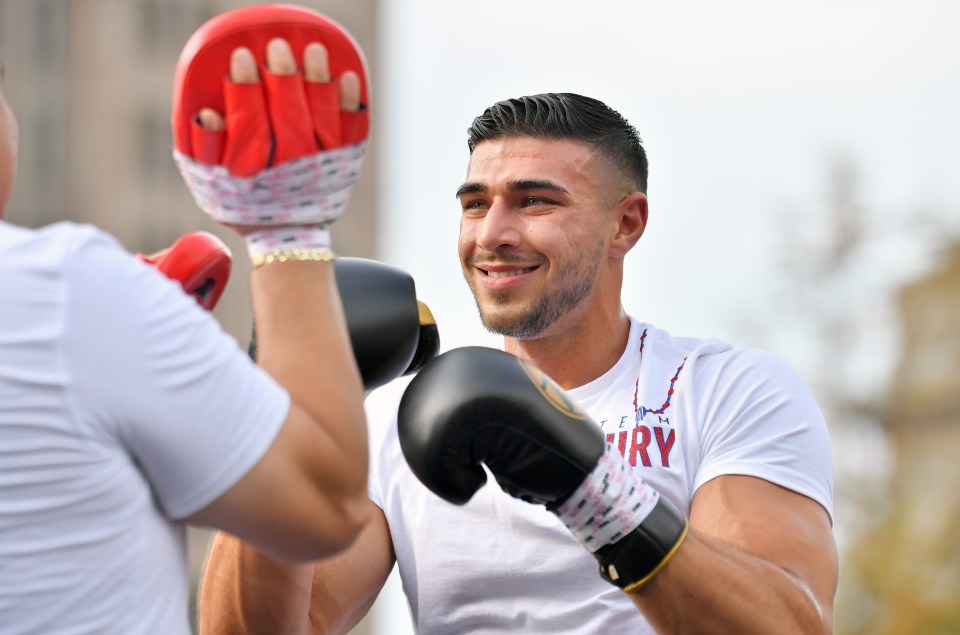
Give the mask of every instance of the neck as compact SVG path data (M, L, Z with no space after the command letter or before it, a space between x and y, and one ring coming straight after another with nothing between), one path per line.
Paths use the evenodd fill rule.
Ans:
M550 333L536 339L523 340L505 338L505 350L522 359L527 360L549 376L564 390L579 387L601 376L618 361L626 347L631 323L618 302L613 310L606 311L596 311L566 328L551 327Z

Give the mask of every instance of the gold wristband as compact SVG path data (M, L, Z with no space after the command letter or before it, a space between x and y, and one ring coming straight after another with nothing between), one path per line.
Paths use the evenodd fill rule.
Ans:
M270 263L294 261L321 261L328 262L336 259L336 255L329 248L294 248L294 249L274 251L252 257L252 265L254 269Z

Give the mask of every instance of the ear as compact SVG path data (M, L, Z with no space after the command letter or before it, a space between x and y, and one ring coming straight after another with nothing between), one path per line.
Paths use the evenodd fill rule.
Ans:
M647 225L648 209L648 203L645 194L638 192L634 192L618 202L614 211L617 227L611 243L611 256L622 258L631 250L641 237Z

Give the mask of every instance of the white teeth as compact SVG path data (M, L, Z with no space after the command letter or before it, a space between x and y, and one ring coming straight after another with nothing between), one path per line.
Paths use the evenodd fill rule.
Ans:
M492 278L497 279L517 276L534 270L534 267L531 267L523 269L497 272L493 271L488 271L487 275Z

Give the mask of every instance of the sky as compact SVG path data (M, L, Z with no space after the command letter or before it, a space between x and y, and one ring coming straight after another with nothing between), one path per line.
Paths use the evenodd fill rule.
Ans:
M444 350L471 344L498 346L499 339L483 331L455 255L460 210L453 194L466 175L465 128L488 106L501 99L543 92L579 92L602 100L628 118L639 130L650 160L650 217L647 232L626 261L623 303L627 311L674 334L727 339L738 345L776 344L773 350L806 374L812 367L801 331L777 333L779 315L771 289L776 289L785 232L815 242L826 232L830 167L844 163L856 166L858 200L869 211L871 241L853 280L844 281L837 292L866 306L876 318L869 336L891 339L892 290L935 266L944 235L960 235L960 3L950 1L776 0L572 1L496 0L382 0L379 55L369 63L382 91L373 97L374 141L378 146L381 259L414 273L419 294L437 318ZM406 609L394 576L374 610L374 624L394 635ZM874 386L889 374L895 354L863 365L864 382Z
M374 141L380 144L381 256L415 273L425 300L433 305L451 346L484 336L457 265L455 247L459 211L453 192L464 179L467 160L465 128L485 107L503 98L549 91L573 91L600 98L626 116L639 130L650 158L650 219L647 233L627 261L625 307L672 331L694 334L734 322L741 308L755 309L752 290L776 251L777 214L823 204L829 165L838 160L852 160L861 172L864 203L889 218L909 207L950 208L960 214L960 160L954 150L960 141L960 14L954 2L747 2L686 0L672 3L503 0L434 3L424 0L383 2L381 56L372 64L382 90L375 116ZM902 276L914 275L920 263L911 262Z

